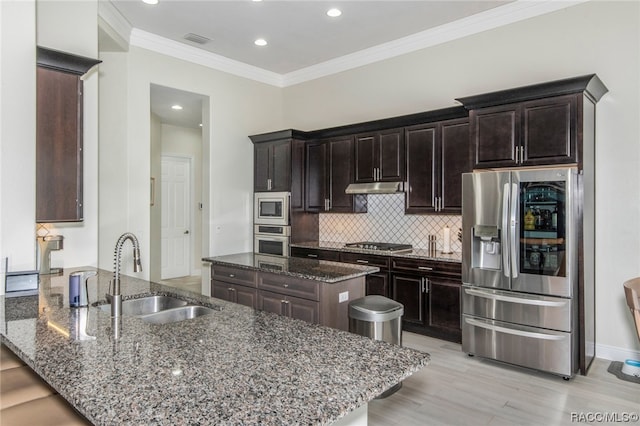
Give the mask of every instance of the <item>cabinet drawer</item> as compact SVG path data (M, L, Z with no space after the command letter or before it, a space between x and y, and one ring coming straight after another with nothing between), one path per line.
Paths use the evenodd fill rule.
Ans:
M427 275L433 274L451 276L461 276L461 264L453 262L441 262L429 260L406 258L392 258L392 271L403 271Z
M211 267L211 272L212 278L216 280L239 284L257 288L256 281L256 272L251 270L242 269L221 265L213 264Z
M258 288L281 294L293 296L311 300L320 301L320 283L309 280L304 280L277 274L265 273L258 273Z
M358 253L354 253L342 252L339 259L343 262L349 263L366 265L378 267L381 269L388 270L390 263L390 259L389 257Z
M311 248L291 247L291 256L296 257L301 257L314 259L334 261L340 261L340 252L336 251Z

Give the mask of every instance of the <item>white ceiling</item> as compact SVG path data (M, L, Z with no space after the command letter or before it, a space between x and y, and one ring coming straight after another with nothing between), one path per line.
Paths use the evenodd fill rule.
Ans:
M112 4L134 28L208 51L215 54L279 74L289 73L461 19L509 3L513 1L434 1L367 1L363 0L339 1L330 0L318 1L307 0L289 1L266 0L258 2L247 0L219 1L159 0L158 5L148 5L139 0L111 0ZM205 37L211 40L203 45L185 40L184 36L190 33ZM344 12L337 18L328 17L325 12L335 6ZM264 47L258 47L253 43L256 38L264 38L269 44Z
M574 5L587 0L507 0L503 1L423 0L419 1L345 0L159 0L158 5L148 5L139 0L103 0L98 4L101 21L99 46L101 51L122 50L134 45L270 84L284 87L413 51ZM202 96L155 85L152 89L152 109L165 123L196 128L201 121ZM210 39L206 44L199 44L183 39L190 33ZM337 18L329 18L325 11L334 7L341 9L343 14ZM176 113L170 109L171 104L180 102L192 106ZM258 47L252 42L257 38L267 39L268 46Z

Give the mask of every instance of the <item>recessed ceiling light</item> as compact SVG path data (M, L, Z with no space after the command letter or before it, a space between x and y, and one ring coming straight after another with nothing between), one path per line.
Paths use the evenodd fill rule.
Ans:
M176 104L174 105L172 105L171 108L175 110L181 110L184 108L180 105Z
M331 17L337 17L341 15L342 14L341 10L340 10L336 8L332 8L327 11L327 15Z
M255 2L260 2L263 0L252 0Z
M267 45L267 41L265 39L259 38L261 39L256 39L254 42L255 45L260 46L265 46Z
M142 0L144 3L152 5L158 4L158 0Z

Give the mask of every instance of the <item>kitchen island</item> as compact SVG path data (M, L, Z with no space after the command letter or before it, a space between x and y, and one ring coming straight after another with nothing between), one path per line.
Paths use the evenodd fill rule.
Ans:
M119 340L113 337L113 324L109 314L95 306L84 308L70 308L68 298L68 273L78 269L70 269L60 276L41 276L39 295L13 298L0 297L0 325L2 341L93 424L327 424L352 420L366 423L366 406L371 399L425 366L429 360L428 354L374 340L331 328L308 323L139 279L120 276L124 299L150 294L169 295L212 308L215 312L190 320L162 325L154 325L132 316L122 316ZM109 271L99 270L98 276L89 280L89 299L91 303L102 302L112 276Z

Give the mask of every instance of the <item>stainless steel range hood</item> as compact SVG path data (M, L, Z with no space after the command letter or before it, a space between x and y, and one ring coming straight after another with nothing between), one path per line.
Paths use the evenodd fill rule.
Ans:
M371 183L367 183L349 184L344 192L347 194L387 194L403 192L403 182L373 182Z

